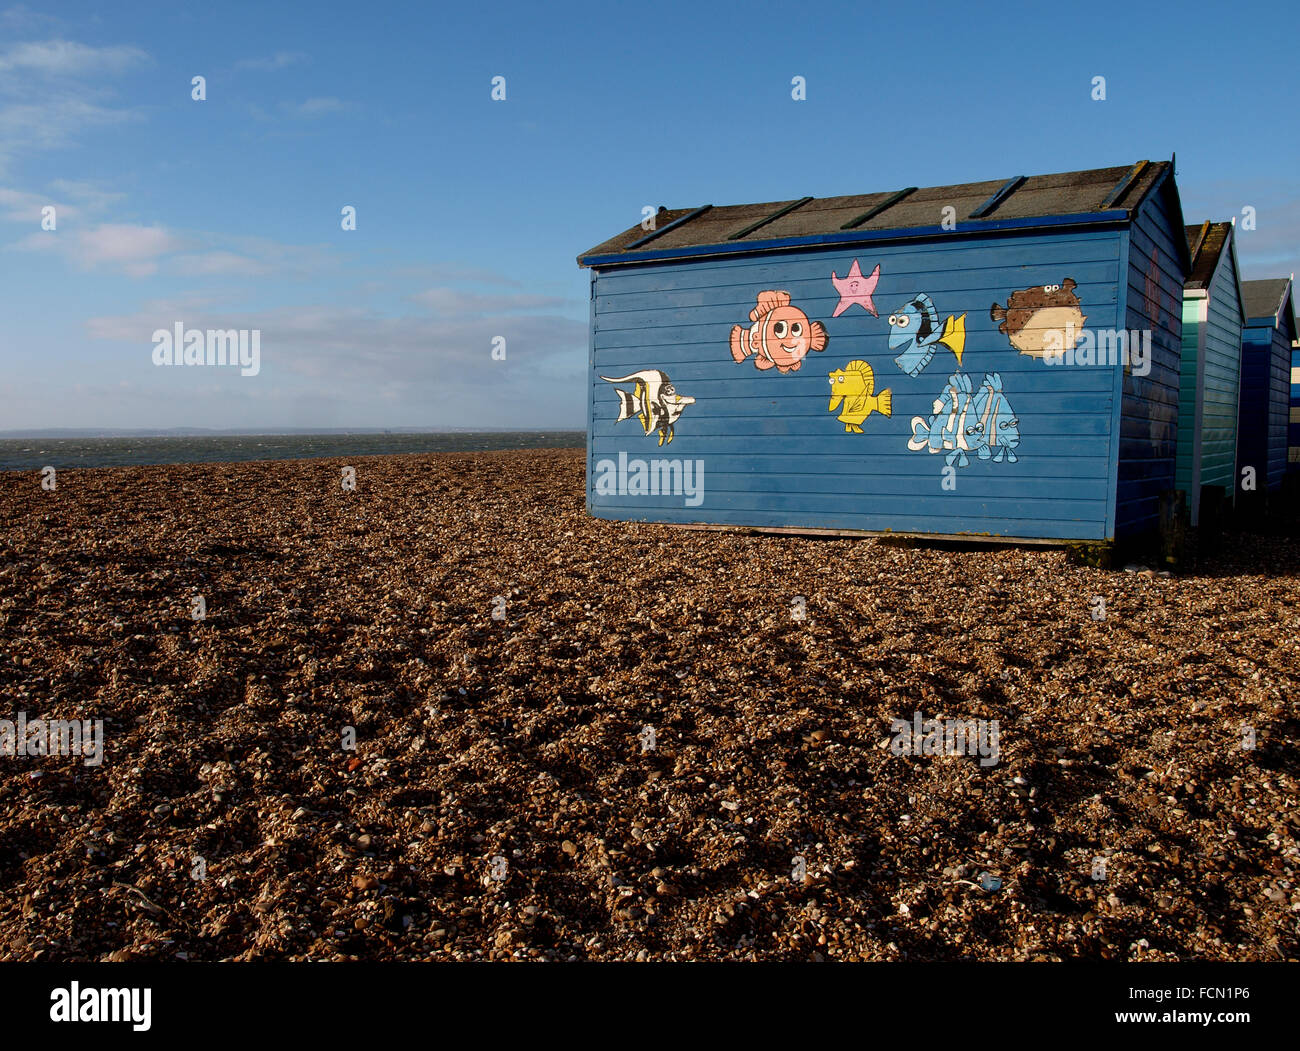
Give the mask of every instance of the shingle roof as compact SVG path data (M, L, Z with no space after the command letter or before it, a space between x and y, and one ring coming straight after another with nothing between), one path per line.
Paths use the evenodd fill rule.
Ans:
M801 244L855 240L870 234L897 233L898 237L919 236L940 231L944 207L954 208L959 234L1017 226L1052 226L1103 220L1130 221L1143 201L1171 167L1171 162L1141 161L1133 165L925 188L915 188L827 198L801 198L756 204L660 210L652 232L638 224L579 255L579 265L631 262L639 258L726 253L778 246L781 241Z
M1191 271L1185 283L1185 289L1207 289L1232 232L1232 224L1228 222L1215 223L1207 221L1201 224L1184 227L1191 258Z
M1276 318L1283 305L1291 283L1289 278L1276 278L1241 282L1245 313L1248 319L1255 319L1271 317Z

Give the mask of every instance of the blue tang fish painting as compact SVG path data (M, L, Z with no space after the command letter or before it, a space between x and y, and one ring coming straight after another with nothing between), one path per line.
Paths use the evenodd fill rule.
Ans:
M967 426L967 442L982 460L1013 463L1018 460L1014 450L1020 443L1019 421L1004 394L1001 376L997 373L985 374L982 385L975 396L973 408L975 422Z
M922 291L888 318L891 329L888 344L891 350L899 352L894 361L902 371L914 377L928 366L939 346L947 346L953 353L960 368L965 342L965 313L957 317L950 316L940 325L938 312L930 296Z
M933 413L928 420L919 416L913 417L911 424L913 433L908 442L908 449L914 451L925 450L932 454L944 453L946 465L966 466L969 462L967 454L971 447L967 440L968 421L972 415L972 385L969 375L959 372L951 375L939 397L933 403Z
M950 376L942 392L933 405L933 413L928 419L918 416L912 418L912 436L908 441L908 449L945 455L945 464L965 467L970 463L968 454L973 452L979 459L1011 463L1018 462L1015 450L1020 442L1019 421L1005 397L1001 376L996 373L986 374L978 390L974 390L970 376L958 371Z

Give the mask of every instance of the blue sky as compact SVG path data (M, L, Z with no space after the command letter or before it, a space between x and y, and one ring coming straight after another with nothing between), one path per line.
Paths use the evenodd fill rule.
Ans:
M53 3L5 8L0 0L0 428L583 427L589 276L575 265L577 254L640 220L642 207L737 203L866 192L1176 158L1187 221L1257 212L1258 228L1239 237L1245 277L1287 276L1300 258L1300 148L1295 117L1300 75L1286 4L1188 2L1171 18L1160 4L686 4L155 3ZM261 372L154 366L151 333L175 326L261 330ZM357 208L357 230L340 229L343 206ZM1093 76L1106 77L1107 100L1091 100ZM506 77L506 101L491 100L493 76ZM56 207L57 230L40 229L44 206ZM793 76L806 77L807 100L791 99ZM206 101L191 99L193 76L206 77ZM506 361L490 357L496 336L506 338Z

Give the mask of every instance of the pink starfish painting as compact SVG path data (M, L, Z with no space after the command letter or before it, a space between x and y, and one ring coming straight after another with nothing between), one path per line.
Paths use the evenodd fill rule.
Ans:
M881 267L877 264L869 277L863 277L858 262L855 258L846 277L842 279L838 278L836 271L832 271L832 281L841 298L831 317L838 317L856 302L874 316L878 316L872 297L879 279Z

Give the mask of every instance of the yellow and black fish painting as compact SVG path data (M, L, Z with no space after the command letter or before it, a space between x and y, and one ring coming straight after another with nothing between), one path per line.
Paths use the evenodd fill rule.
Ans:
M658 444L662 446L673 441L675 424L686 407L695 403L695 398L679 395L667 374L660 370L646 369L618 378L600 376L602 380L615 384L633 383L633 390L615 389L621 403L617 422L635 417L642 425L646 435L657 431L659 436Z

